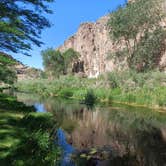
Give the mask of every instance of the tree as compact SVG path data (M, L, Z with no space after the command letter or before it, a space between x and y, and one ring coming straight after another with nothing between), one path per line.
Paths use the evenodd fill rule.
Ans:
M124 49L117 53L119 56L119 54L127 56L129 67L131 67L134 59L136 60L135 56L139 57L138 56L138 51L140 55L141 54L140 58L147 58L143 56L149 55L147 54L149 50L152 54L150 55L154 60L153 56L157 56L153 50L154 48L155 50L154 43L158 44L157 48L160 50L164 49L159 46L163 47L163 40L164 40L163 36L165 36L165 32L161 26L161 22L165 16L164 10L162 10L163 8L163 0L137 0L135 1L124 6L119 8L118 10L113 13L110 14L110 18L108 22L108 26L110 27L110 34L112 38L115 42L120 43L125 45ZM147 62L142 61L140 65L145 66L143 65ZM147 51L146 54L140 51L140 50L144 50L144 52ZM151 41L151 37L152 36L156 39L152 40ZM145 45L146 42L146 47ZM151 59L150 57L149 60Z
M49 22L44 15L40 14L43 13L51 13L47 6L47 3L53 2L53 0L1 0L0 3L0 49L6 51L11 51L16 53L21 52L27 54L27 50L28 52L32 47L32 45L36 45L39 46L43 43L38 39L40 38L41 30L42 30L47 27L51 27Z
M8 84L12 84L17 80L16 73L13 68L13 67L16 63L16 62L13 58L8 55L1 52L0 53L0 82L2 82Z
M157 27L154 31L150 32L146 32L138 44L133 54L134 55L132 59L130 60L131 62L131 68L135 69L138 71L145 71L155 69L158 65L160 61L161 57L164 53L166 49L165 38L166 40L166 31L160 27Z
M64 70L64 59L60 51L55 51L54 49L50 48L47 49L41 52L41 54L43 59L43 63L45 70L47 73L49 77L49 78L53 79L53 78L63 74Z
M70 73L72 72L72 65L73 61L78 59L80 55L79 54L79 53L75 51L71 48L67 50L62 54L62 55L64 59L64 73L67 73L65 74Z
M79 53L75 51L71 48L67 50L63 53L58 50L55 50L51 48L49 48L41 52L42 57L43 59L43 63L45 70L48 74L51 79L53 79L55 77L59 77L60 75L64 75L68 74L72 72L72 65L73 61L78 59L79 55Z

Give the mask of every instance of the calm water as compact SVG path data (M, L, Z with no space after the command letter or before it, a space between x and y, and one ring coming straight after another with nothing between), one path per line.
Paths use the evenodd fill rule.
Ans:
M62 166L99 166L162 166L166 166L166 113L160 113L156 111L145 108L131 107L116 104L104 106L96 106L90 109L76 101L69 101L56 98L49 98L43 99L33 95L18 93L17 96L18 100L23 102L28 105L34 105L34 106L38 112L49 112L53 113L59 127L57 134L57 141L63 150L63 157L61 163ZM71 156L74 152L75 160L71 160Z

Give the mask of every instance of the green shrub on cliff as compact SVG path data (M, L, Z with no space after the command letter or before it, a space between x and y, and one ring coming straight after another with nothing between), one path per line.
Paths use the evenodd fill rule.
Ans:
M127 3L125 6L121 7L116 11L110 14L110 18L108 22L108 26L110 27L110 34L113 40L117 43L122 42L125 47L120 50L116 52L114 56L123 56L127 57L129 67L133 68L138 71L142 71L149 70L155 68L158 63L161 56L166 47L164 43L166 37L166 33L164 29L161 25L161 22L165 16L165 11L163 10L163 6L164 0L137 0L131 3Z

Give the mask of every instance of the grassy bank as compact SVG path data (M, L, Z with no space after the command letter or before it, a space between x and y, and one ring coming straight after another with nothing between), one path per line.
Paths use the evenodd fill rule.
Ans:
M17 101L15 98L0 94L0 122L1 126L0 131L0 139L1 137L0 146L0 165L11 166L21 166L36 165L36 164L45 166L46 165L55 165L58 161L59 156L60 152L58 148L54 145L53 140L53 136L51 133L53 130L53 126L56 127L53 119L51 114L47 113L35 113L33 107L27 107L22 103Z
M59 96L69 98L75 98L80 100L84 100L86 96L89 89L93 90L98 102L120 102L124 103L140 105L159 108L159 107L164 108L166 107L166 74L157 71L153 72L145 73L138 73L131 71L127 71L119 73L109 73L106 75L100 76L99 78L95 79L80 78L72 76L63 76L58 79L50 81L45 79L35 80L29 80L18 82L16 86L18 90L26 92L37 93L43 96Z

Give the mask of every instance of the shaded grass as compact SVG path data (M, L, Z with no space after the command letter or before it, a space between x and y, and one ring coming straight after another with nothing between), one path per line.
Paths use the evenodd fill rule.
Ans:
M11 165L15 166L22 165L36 165L37 163L40 165L55 165L58 161L60 153L59 149L54 145L53 140L54 139L53 134L56 128L55 123L51 114L47 113L35 113L33 107L26 107L22 102L17 102L15 98L0 94L0 99L0 155L0 165L11 166Z
M10 149L18 144L20 140L19 136L23 129L22 128L17 126L17 123L15 123L15 126L13 122L16 121L14 122L21 120L21 119L23 116L23 114L19 113L16 114L16 113L7 112L6 110L0 110L0 126L1 124L0 133L0 159L7 157L7 156L10 152Z

